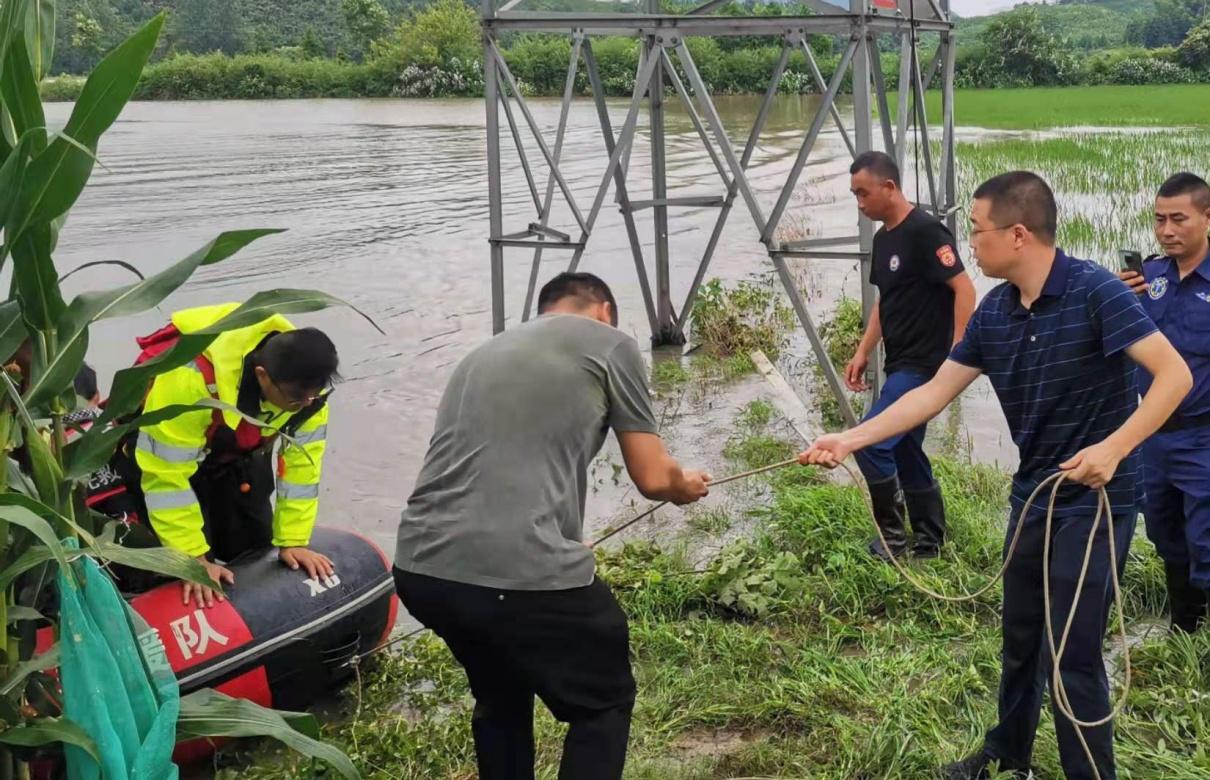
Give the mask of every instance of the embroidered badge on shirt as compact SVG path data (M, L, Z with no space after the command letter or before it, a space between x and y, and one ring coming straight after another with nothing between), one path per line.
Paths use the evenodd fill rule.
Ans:
M1194 296L1205 302L1210 303L1210 294L1203 292L1197 292Z
M945 245L937 250L937 256L944 267L953 267L957 261L956 255L952 247L948 245Z
M1164 296L1168 287L1168 279L1165 277L1157 277L1150 283L1148 291L1149 297L1153 300L1158 300Z
M889 267L890 271L895 272L899 269L900 265L900 259L898 255L893 255L890 259L889 263Z

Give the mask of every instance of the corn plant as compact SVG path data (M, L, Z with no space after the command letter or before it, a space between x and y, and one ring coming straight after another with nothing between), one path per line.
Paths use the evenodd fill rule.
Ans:
M6 627L0 655L0 780L30 776L25 760L31 750L62 742L92 753L96 747L78 725L39 710L36 693L55 683L44 673L56 660L55 650L36 656L18 637L49 619L15 599L20 578L71 570L73 560L87 556L210 585L202 566L184 554L167 549L131 550L116 544L84 506L82 483L111 457L119 441L136 427L217 402L208 399L142 416L138 414L148 384L156 375L187 363L224 331L255 323L269 314L313 311L342 302L320 292L282 289L257 293L214 326L188 335L158 358L117 373L102 419L68 444L63 420L77 405L72 383L86 356L90 327L99 320L143 312L160 304L201 266L224 261L249 244L277 230L244 230L224 233L167 269L116 289L85 292L68 301L62 296L54 256L59 232L95 167L101 135L114 123L133 92L164 25L164 15L157 16L110 53L89 76L65 126L59 133L48 132L38 89L53 57L55 0L0 0L0 268L11 267L11 294L0 306L0 361L22 349L29 352L23 368L0 371L0 571L0 626ZM314 720L290 718L208 692L182 701L181 737L272 735L305 753L327 760L346 778L358 775L345 755L314 740ZM20 468L12 456L19 447L25 454Z

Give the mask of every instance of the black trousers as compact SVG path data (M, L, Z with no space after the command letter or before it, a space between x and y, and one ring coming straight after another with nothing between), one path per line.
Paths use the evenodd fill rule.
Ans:
M1050 685L1061 764L1067 780L1092 780L1094 775L1072 723L1055 707L1052 676L1053 660L1046 636L1043 591L1044 518L1027 519L1013 562L1004 576L1002 669L999 699L999 724L986 736L985 751L1000 759L1001 768L1023 770L1029 767L1045 688ZM1057 648L1074 603L1076 612L1059 669L1072 712L1082 721L1098 721L1110 712L1109 686L1103 659L1103 644L1113 599L1107 534L1104 522L1099 526L1084 585L1077 598L1076 587L1093 518L1055 518L1051 542L1051 621ZM1081 731L1103 780L1116 779L1112 723ZM1113 518L1119 578L1123 570L1136 523L1136 512ZM1009 528L1005 548L1016 526L1015 516Z
M272 451L268 448L262 448L221 464L210 458L202 463L190 481L190 485L198 499L203 515L203 533L211 549L211 558L222 561L231 561L248 551L261 549L271 545L273 514L271 499L275 486ZM124 542L130 546L154 546L160 544L149 523L144 494L141 488L141 472L131 451L118 451L113 464L138 504L144 530L132 529Z
M491 589L394 570L400 600L412 615L442 638L465 670L476 702L472 722L480 780L532 780L534 776L533 706L536 694L558 720L569 724L559 772L559 780L618 780L622 777L636 686L630 669L627 620L608 587L599 580L586 587L560 591L520 591Z
M203 530L215 560L232 561L248 551L258 551L271 545L273 513L271 497L275 488L272 451L268 447L251 452L228 464L216 466L203 462L190 482L201 506L204 520Z

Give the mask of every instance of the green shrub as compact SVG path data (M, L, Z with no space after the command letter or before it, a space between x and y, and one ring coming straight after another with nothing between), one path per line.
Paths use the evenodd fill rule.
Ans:
M456 96L482 96L484 87L482 69L479 62L461 62L456 57L443 65L426 67L411 64L403 70L391 92L392 96L404 98L426 98ZM523 93L529 94L524 88L522 83Z
M1114 64L1105 74L1105 83L1123 85L1174 84L1185 83L1195 83L1199 80L1194 73L1178 64L1152 57L1124 59Z
M1205 74L1210 74L1210 18L1192 29L1177 50L1177 56L1182 65L1190 69Z
M564 88L570 56L570 42L567 38L544 35L527 35L519 38L503 52L510 69L516 78L527 84L538 94L560 95ZM578 72L584 69L580 65Z
M482 56L480 25L477 11L461 0L437 0L397 27L393 34L371 45L371 58L391 63L397 67L396 73L411 65L426 68L440 67L454 60L464 63L479 61Z
M42 101L73 101L77 99L85 81L83 77L71 75L63 75L47 78L41 83L39 88Z
M369 66L332 60L314 59L299 60L274 53L229 57L220 53L202 55L182 54L147 66L135 97L142 99L245 99L378 96L389 94L389 88L375 87Z
M592 45L603 87L608 95L628 95L632 93L639 57L639 42L633 38L611 37L593 41Z

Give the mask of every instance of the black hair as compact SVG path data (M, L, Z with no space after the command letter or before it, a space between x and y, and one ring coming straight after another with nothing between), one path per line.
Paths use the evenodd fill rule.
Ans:
M95 398L99 393L98 381L96 371L85 362L81 366L74 379L74 390L77 395L87 400Z
M275 334L262 343L253 357L253 364L263 367L275 384L287 384L306 390L327 387L339 378L338 369L339 361L335 345L326 334L312 326Z
M1190 172L1180 172L1168 178L1161 186L1158 192L1158 197L1177 197L1183 195L1190 195L1195 206L1202 210L1210 209L1210 185L1202 178Z
M1025 226L1043 242L1053 245L1057 232L1057 203L1052 189L1039 175L1028 171L1015 171L999 175L986 181L977 188L973 196L975 200L985 199L991 202L990 212L992 220L1000 227L1008 227L1018 224Z
M558 302L570 297L576 298L582 308L594 304L608 302L612 310L612 324L616 326L618 319L618 308L612 292L607 284L601 279L593 274L582 272L572 273L564 272L557 275L543 286L538 297L538 313L542 314Z
M897 188L901 188L901 174L898 166L894 159L884 152L876 151L867 151L857 156L850 167L850 174L856 174L861 171L867 171L886 180L892 181Z

